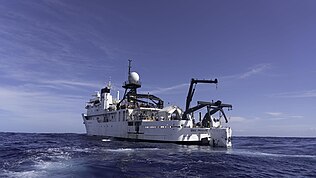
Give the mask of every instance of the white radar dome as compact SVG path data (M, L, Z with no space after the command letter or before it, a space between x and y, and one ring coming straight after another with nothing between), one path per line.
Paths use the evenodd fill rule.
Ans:
M139 77L138 73L134 72L131 72L129 78L129 82L132 83L138 83L139 81Z

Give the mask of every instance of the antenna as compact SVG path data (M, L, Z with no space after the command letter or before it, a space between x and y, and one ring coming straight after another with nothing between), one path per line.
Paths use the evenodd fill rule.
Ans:
M108 84L105 86L109 89L111 89L112 85L111 80L111 75L109 78Z
M132 60L129 59L128 62L129 62L128 71L128 75L130 75L131 71L131 64Z

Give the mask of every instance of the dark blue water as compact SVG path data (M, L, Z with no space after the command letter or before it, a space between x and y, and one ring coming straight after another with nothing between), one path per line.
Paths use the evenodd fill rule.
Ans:
M11 133L0 133L0 177L316 177L316 138L275 138L235 137L233 141L233 149L216 149L206 146L182 145L163 143L153 143L120 141L101 138L90 137L80 134L33 134Z

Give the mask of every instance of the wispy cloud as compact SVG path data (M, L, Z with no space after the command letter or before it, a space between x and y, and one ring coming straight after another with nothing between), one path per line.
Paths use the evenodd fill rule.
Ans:
M44 1L40 2L20 2L29 9L25 11L20 10L16 10L14 6L9 8L5 6L0 6L1 12L4 12L0 18L0 43L2 47L0 50L0 65L2 76L12 76L16 79L24 80L28 78L45 78L49 80L54 79L59 80L66 77L67 79L80 78L87 78L83 74L92 73L97 73L107 71L112 71L115 69L108 62L112 57L97 44L101 44L109 49L113 49L112 44L105 40L105 35L96 29L94 25L86 23L98 19L96 16L89 16L92 18L82 19L81 21L70 23L69 22L77 19L78 12L80 12L80 6L76 8L61 1ZM105 59L101 59L100 56L105 56ZM33 10L38 13L32 13Z
M268 119L275 120L282 120L293 119L297 119L304 118L304 116L298 115L293 115L280 112L266 112L267 115L269 115Z
M279 112L266 112L266 114L273 116L279 116L284 114L280 112Z
M75 95L59 94L46 91L26 90L21 87L0 87L0 104L1 116L7 118L3 125L9 125L5 128L10 130L10 126L13 130L10 131L31 131L35 132L40 131L49 132L49 131L72 132L84 131L81 123L80 113L84 111L85 98ZM74 127L70 127L71 124L77 123ZM33 125L38 125L36 130ZM43 130L40 128L47 128Z
M292 115L294 116L288 116L291 118L296 118L297 119L304 118L304 116L296 115Z
M155 94L168 94L168 93L181 90L187 87L188 87L189 84L187 83L182 83L184 84L180 84L168 87L155 89L147 92L150 92L148 93Z
M222 77L222 78L231 79L245 79L250 77L253 76L264 73L266 71L270 69L271 68L271 64L258 64L249 68L248 69L246 72L238 74L227 76Z
M26 90L21 87L0 87L0 109L10 111L17 113L21 113L21 115L28 113L34 116L34 112L38 111L42 111L56 109L65 111L69 109L73 109L76 102L85 100L82 96L73 95L59 94L46 91ZM25 112L27 110L30 112ZM43 112L40 113L44 114ZM83 103L85 102L80 102Z
M261 118L257 117L252 117L236 116L233 116L229 117L229 122L233 123L234 124L243 124L250 123L254 123L259 120L263 120Z
M288 92L278 93L270 95L271 97L284 98L311 98L316 97L316 90L306 90L302 91Z
M0 78L7 79L11 81L20 82L20 84L26 83L26 85L31 86L31 85L35 87L37 86L41 88L47 87L45 88L60 89L65 89L69 88L74 89L82 89L82 87L96 88L100 88L102 85L102 83L95 81L86 81L82 79L77 79L77 77L73 76L68 76L68 80L64 76L63 79L59 79L60 77L52 75L48 73L37 71L26 70L19 68L13 68L1 66L0 67L2 74Z
M255 66L254 66L248 69L250 70L240 75L239 78L242 79L250 77L254 75L256 75L263 72L264 71L271 68L271 65L269 64L259 64Z
M230 117L230 122L244 122L248 120L247 118L238 116L232 116L234 117Z
M55 85L60 86L75 86L88 87L99 88L102 86L98 83L95 83L83 81L64 80L48 80L46 81L39 81L42 83Z

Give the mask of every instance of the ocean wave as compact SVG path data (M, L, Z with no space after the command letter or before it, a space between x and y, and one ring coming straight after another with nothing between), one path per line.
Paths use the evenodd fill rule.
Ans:
M4 170L2 171L1 171L0 175L1 177L16 178L31 178L44 177L45 173L45 171L37 171L33 170L29 171L12 171Z
M102 149L102 151L111 152L126 152L141 151L151 151L162 150L158 148L118 148L116 149Z
M163 143L134 142L103 139L76 134L71 135L67 134L16 134L11 138L6 137L5 146L1 148L0 161L0 177L80 177L212 177L296 177L316 177L316 172L314 166L316 163L316 153L314 148L316 143L316 139L278 138L234 138L234 145L232 149L225 149L213 148L208 146L186 145ZM18 140L26 140L18 144Z
M41 171L54 170L64 169L69 166L69 165L62 161L56 162L44 161L41 161L37 162L34 166L34 167L37 171Z
M258 152L248 151L236 150L232 152L230 152L230 154L241 155L258 156L262 156L279 157L296 158L314 158L315 160L316 156L316 155L297 154L286 154L274 153Z

